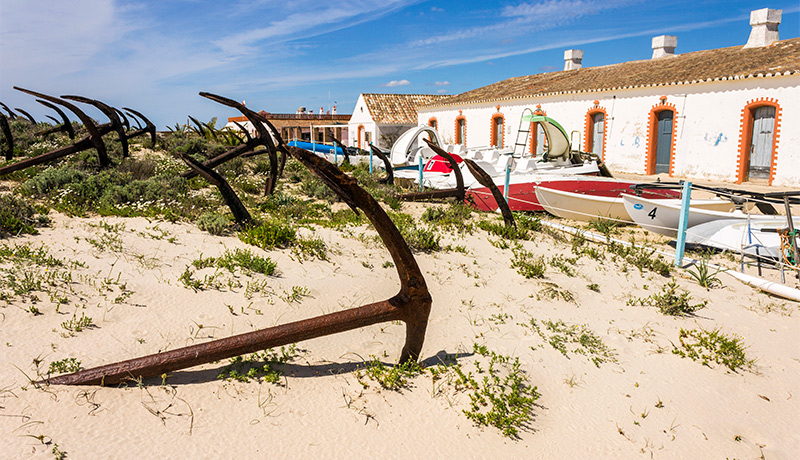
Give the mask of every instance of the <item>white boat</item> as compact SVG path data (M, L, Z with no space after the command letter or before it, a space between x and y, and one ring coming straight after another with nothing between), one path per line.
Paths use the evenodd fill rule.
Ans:
M638 225L652 232L676 238L681 212L681 202L666 202L662 200L654 200L627 194L623 194L623 202L630 218ZM785 216L772 216L756 214L746 214L738 210L730 212L719 211L695 207L692 200L689 211L687 227L691 227L716 220L727 219L767 221L780 222L782 219L785 223Z
M614 187L599 188L595 187L575 192L540 186L536 187L536 194L538 201L545 210L553 215L578 221L589 221L601 218L617 220L623 223L634 223L625 207L622 196L623 192L630 192L629 186L635 183L619 181ZM692 199L690 207L729 212L734 210L735 204L730 201L716 198L712 199ZM665 189L651 189L643 188L643 198L658 200L661 203L667 203L680 206L679 192Z
M747 254L756 257L776 259L780 259L781 249L781 240L777 230L787 227L787 221L782 215L780 220L772 221L729 219L716 220L691 227L687 230L686 245L697 245Z

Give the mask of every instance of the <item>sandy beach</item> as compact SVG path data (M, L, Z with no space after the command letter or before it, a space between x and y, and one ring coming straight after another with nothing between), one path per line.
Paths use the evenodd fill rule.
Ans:
M475 227L472 233L440 229L442 251L415 254L434 300L422 355L423 368L398 389L384 388L365 371L375 359L388 366L397 362L406 331L402 322L386 323L304 342L283 351L288 362L274 366L282 373L273 384L263 378L223 379L228 360L112 387L36 385L31 381L46 376L51 363L74 358L88 368L354 307L392 297L400 285L389 255L367 225L299 231L322 239L328 249L327 260L300 257L289 249L264 250L244 243L235 235L214 236L190 224L135 218L101 217L76 218L51 211L51 224L35 235L2 239L2 246L38 248L65 263L56 267L3 260L4 276L32 271L53 282L23 295L8 294L0 310L0 341L3 351L0 370L0 457L21 458L525 458L792 459L800 450L800 386L799 312L797 303L771 297L720 272L721 284L706 290L680 269L665 277L633 265L591 243L602 255L576 255L571 239L543 229L524 240L508 241ZM539 397L514 437L469 419L470 391L459 383L454 367L483 379L489 357L475 352L477 346L519 362L519 369L497 365L506 374L516 372ZM749 364L734 371L712 360L708 365L677 354L681 330L718 331L741 340ZM192 265L195 260L220 256L237 249L270 258L278 268L271 276ZM659 293L672 279L694 304L708 303L692 315L671 316L632 301ZM542 278L525 278L511 263L519 248L547 262ZM425 208L446 205L406 203L402 210L419 218ZM616 237L643 239L641 231L627 226ZM500 221L496 215L475 213L471 219ZM200 289L190 288L181 278L200 282ZM651 245L667 242L650 236Z

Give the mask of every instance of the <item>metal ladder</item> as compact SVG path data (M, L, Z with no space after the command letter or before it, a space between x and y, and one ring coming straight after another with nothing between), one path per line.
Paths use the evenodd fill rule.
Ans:
M513 155L515 158L519 158L525 155L529 144L528 144L530 136L531 119L534 115L533 111L529 108L525 108L522 113L515 143L513 149ZM520 139L523 137L524 135L524 139Z

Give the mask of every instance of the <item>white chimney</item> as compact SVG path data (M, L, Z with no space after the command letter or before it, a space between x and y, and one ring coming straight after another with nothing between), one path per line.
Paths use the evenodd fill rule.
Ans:
M652 38L652 48L653 50L652 59L655 59L675 55L674 51L677 46L677 37L669 35L660 35Z
M776 9L763 8L763 9L751 11L750 19L751 31L748 41L743 48L762 47L767 46L774 42L779 40L778 31L778 26L781 22L782 10Z
M583 51L581 50L571 49L564 52L564 57L565 63L564 70L571 70L580 69L583 65L581 63L583 55Z

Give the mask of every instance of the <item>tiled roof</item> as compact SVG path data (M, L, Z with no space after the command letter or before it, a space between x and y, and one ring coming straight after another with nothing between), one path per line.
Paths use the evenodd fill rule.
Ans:
M363 96L369 111L373 119L376 123L387 124L417 124L417 107L427 104L449 97L449 95L409 94L384 94L364 93Z
M597 67L589 67L573 70L545 73L511 78L477 89L428 103L426 107L449 106L468 103L491 102L560 94L593 92L635 88L688 84L713 81L800 74L800 37L777 42L765 47L745 49L741 46L693 52L655 59L636 61Z

